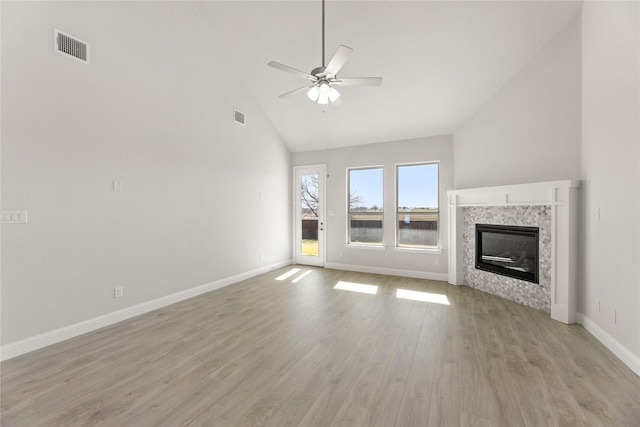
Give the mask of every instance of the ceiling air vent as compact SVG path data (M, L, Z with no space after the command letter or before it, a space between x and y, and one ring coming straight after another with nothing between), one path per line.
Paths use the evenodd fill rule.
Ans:
M87 64L89 63L89 45L86 43L68 34L66 34L54 28L54 51L73 57L72 58Z
M239 110L235 109L234 110L234 122L243 126L245 125L245 113Z

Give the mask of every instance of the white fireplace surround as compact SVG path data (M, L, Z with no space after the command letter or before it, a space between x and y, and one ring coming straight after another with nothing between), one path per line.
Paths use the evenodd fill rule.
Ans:
M557 181L448 191L448 207L450 254L449 258L448 277L449 284L464 285L463 224L463 207L551 206L551 318L568 324L576 322L577 298L577 276L578 196L579 182L571 180Z

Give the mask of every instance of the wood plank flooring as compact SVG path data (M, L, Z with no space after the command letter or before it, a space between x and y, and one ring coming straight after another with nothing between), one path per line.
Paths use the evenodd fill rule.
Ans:
M548 314L466 287L456 287L440 282L296 266L303 271L285 280L275 280L290 266L2 363L1 385L1 423L2 427L67 426L383 426L640 426L640 379L579 325L566 325L551 320ZM397 288L447 296L450 305L396 298ZM375 295L333 289L338 281L379 286Z

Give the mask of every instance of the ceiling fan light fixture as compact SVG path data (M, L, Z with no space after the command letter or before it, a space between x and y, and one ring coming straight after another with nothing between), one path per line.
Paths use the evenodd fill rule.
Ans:
M318 101L317 99L318 104L325 105L329 103L329 98L328 94L322 94L322 92L319 96Z
M328 83L324 82L321 82L319 86L319 92L321 95L325 95L328 96L330 92L330 87Z
M318 100L320 93L320 92L317 86L313 86L308 90L307 95L309 99L315 102Z
M331 87L329 93L329 99L332 103L336 101L340 96L340 94L335 88Z
M340 96L339 92L334 88L326 81L322 81L318 86L314 86L311 90L315 89L313 97L308 93L310 99L317 102L321 105L325 105L329 103L337 100ZM314 95L317 93L317 96Z

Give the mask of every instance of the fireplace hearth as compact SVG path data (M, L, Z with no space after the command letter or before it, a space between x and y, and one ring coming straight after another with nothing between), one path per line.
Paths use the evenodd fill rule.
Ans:
M534 283L539 283L539 227L531 227L485 224L476 224L475 229L476 241L475 254L475 268L481 270Z

